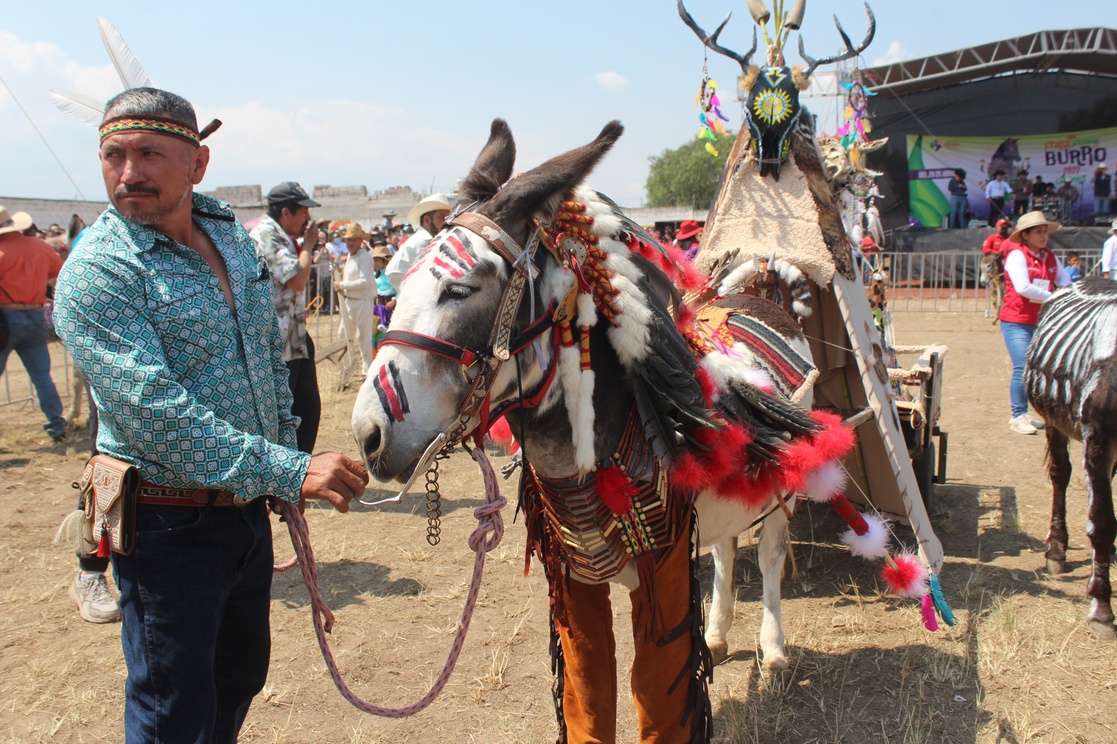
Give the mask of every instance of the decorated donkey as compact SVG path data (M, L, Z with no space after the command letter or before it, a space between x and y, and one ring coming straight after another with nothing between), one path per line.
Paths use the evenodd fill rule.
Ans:
M529 552L540 560L549 583L556 704L563 741L615 741L616 672L608 582L621 583L632 593L635 652L632 681L643 741L707 741L712 732L707 686L712 664L702 633L701 595L695 573L697 543L720 540L731 567L731 539L765 510L772 510L759 545L765 593L761 643L767 664L787 666L779 615L779 574L783 563L786 518L780 495L803 491L828 500L842 487L843 475L835 462L852 448L852 435L833 414L808 413L788 400L808 393L812 369L801 330L777 305L752 297L723 297L696 308L684 305L675 284L697 291L710 281L628 219L605 197L580 184L624 130L617 122L607 125L595 140L512 179L515 146L506 123L496 119L488 141L463 184L459 207L404 280L395 315L354 408L352 427L374 476L404 480L446 444L479 439L492 420L504 415L522 450L520 507L525 513ZM748 268L737 267L717 285L724 295L749 276ZM721 598L732 615L732 583L725 583Z
M1089 502L1087 530L1093 549L1093 565L1087 593L1091 600L1088 623L1099 640L1116 640L1109 573L1117 532L1112 495L1112 481L1117 461L1117 283L1102 278L1088 278L1058 292L1043 305L1036 331L1028 350L1024 381L1030 403L1046 422L1048 473L1053 485L1052 519L1047 540L1047 569L1053 573L1064 572L1068 539L1066 523L1066 492L1072 470L1067 447L1069 438L1081 441Z

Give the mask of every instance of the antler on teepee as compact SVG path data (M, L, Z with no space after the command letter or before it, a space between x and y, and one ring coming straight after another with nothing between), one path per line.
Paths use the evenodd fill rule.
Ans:
M808 69L804 71L803 76L808 78L818 66L832 63L855 57L865 50L875 36L875 17L869 5L865 2L864 6L869 20L869 27L865 38L861 44L855 48L850 39L842 27L836 15L833 18L838 31L847 49L837 55L820 59L813 58L806 54L802 37L799 38L799 51L801 56L809 65Z
M705 46L714 51L737 61L744 73L748 70L752 54L756 51L757 45L756 28L753 29L753 42L752 47L744 56L718 44L718 37L730 19L732 14L727 15L726 19L718 26L713 34L709 35L695 22L693 18L685 8L683 0L677 0L677 6L680 17L687 26L692 29ZM750 12L754 11L750 1ZM759 0L755 0L758 4Z

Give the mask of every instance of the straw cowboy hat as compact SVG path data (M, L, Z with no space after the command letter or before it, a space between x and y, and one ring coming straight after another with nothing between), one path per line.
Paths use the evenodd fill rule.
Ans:
M1046 226L1048 234L1052 233L1062 226L1058 223L1052 222L1047 220L1043 212L1039 211L1033 211L1027 213L1020 218L1015 228L1007 240L1015 242L1020 242L1020 235L1023 231L1040 226Z
M413 225L420 225L422 216L428 213L441 210L452 211L452 207L448 202L446 195L442 193L434 193L420 201L413 206L408 213L408 222Z
M341 232L342 239L359 238L363 240L367 240L371 237L370 234L364 231L360 224L354 222L345 226Z
M685 220L680 223L679 228L675 236L677 240L682 240L690 238L702 231L703 227L694 220Z
M373 258L379 258L387 260L391 258L392 255L386 244L378 244L373 248L372 255Z
M32 218L27 212L17 212L11 215L5 206L0 206L0 234L12 232L22 232L28 229L34 223Z

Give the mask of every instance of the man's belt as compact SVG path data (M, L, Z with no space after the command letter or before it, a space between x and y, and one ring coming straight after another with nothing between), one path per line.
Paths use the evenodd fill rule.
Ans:
M11 310L22 310L43 309L45 304L14 303L0 303L0 309Z
M142 480L137 495L137 503L143 504L167 506L218 507L243 506L247 501L238 500L237 495L227 490L172 488L157 486Z

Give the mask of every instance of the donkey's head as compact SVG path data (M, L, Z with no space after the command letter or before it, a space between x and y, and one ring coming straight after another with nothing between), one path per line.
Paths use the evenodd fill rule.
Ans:
M752 49L742 55L720 45L717 39L728 22L731 13L710 36L697 24L685 8L682 0L677 0L678 11L682 19L709 49L729 57L739 63L742 73L739 85L746 94L744 110L745 126L739 135L743 135L746 129L751 137L751 153L757 158L761 176L770 174L778 181L782 162L790 155L790 135L797 125L802 111L798 93L809 86L810 77L818 66L855 57L867 47L875 33L875 19L867 2L865 6L869 19L869 29L863 42L855 48L835 16L835 24L847 48L841 54L816 60L806 54L800 37L799 50L808 67L790 67L785 63L783 50L791 31L800 29L805 10L805 0L797 0L789 13L783 12L783 0L773 0L775 9L774 36L769 36L767 23L772 16L761 0L748 0L749 11L763 33L767 48L765 64L760 66L749 63L757 47L756 33L754 28Z
M446 432L451 440L469 435L491 411L520 391L540 387L550 360L550 344L526 342L520 332L545 313L546 303L568 290L574 280L560 272L540 271L552 257L543 250L534 256L536 221L550 222L566 194L581 182L624 131L618 121L609 123L595 140L512 179L516 148L507 123L498 119L493 122L490 137L461 188L457 209L405 276L384 345L378 353L357 398L352 419L354 433L371 471L376 478L406 480L430 444ZM510 354L518 358L504 365Z

